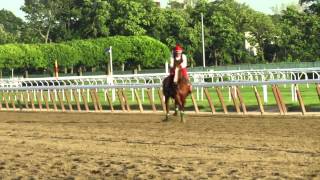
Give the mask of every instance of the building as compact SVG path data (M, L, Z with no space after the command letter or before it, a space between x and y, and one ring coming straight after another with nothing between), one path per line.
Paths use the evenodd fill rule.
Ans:
M159 8L161 4L160 5L160 0L154 0L154 1Z
M194 6L197 0L169 0L169 3L172 3L170 4L174 3L179 4L184 8L186 8L188 6Z
M169 0L169 3L173 2L183 5L184 8L188 6L194 7L195 5L199 0ZM209 2L212 2L216 0L214 0L209 0Z
M171 0L168 2L176 2L181 3L185 3L185 0Z

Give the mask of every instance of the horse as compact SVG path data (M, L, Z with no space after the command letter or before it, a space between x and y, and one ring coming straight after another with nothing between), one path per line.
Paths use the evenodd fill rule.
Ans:
M163 89L163 93L165 97L166 115L166 119L164 120L168 121L169 119L169 102L170 98L173 98L175 103L175 111L174 115L177 115L178 111L179 108L180 114L181 122L185 122L184 115L184 108L186 100L186 98L191 92L189 82L186 78L182 76L181 72L181 68L178 66L176 66L176 71L175 75L170 75L163 80L162 89Z

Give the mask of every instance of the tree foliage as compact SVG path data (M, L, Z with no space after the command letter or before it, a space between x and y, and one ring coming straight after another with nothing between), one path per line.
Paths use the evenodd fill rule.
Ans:
M5 68L36 69L52 69L56 60L58 61L59 66L69 68L82 66L91 67L104 66L107 62L108 56L105 52L105 49L111 46L113 47L113 60L116 66L124 63L131 62L130 67L135 67L138 65L142 65L142 67L158 67L165 63L163 62L170 57L170 52L166 45L152 38L145 36L116 36L108 38L103 38L84 40L77 40L61 43L39 44L12 44L0 45L0 69Z
M9 43L18 42L21 36L21 32L24 25L23 20L15 16L12 12L3 9L1 10L0 11L0 44L4 44Z
M318 61L320 56L320 25L319 0L299 0L305 11L290 6L277 15L268 15L255 11L245 4L239 3L235 0L219 0L215 1L203 0L186 0L181 3L171 2L167 8L158 8L153 0L57 0L53 1L43 0L26 0L22 9L27 14L26 22L22 22L10 12L4 10L0 11L0 44L23 42L38 48L26 48L23 44L14 50L18 51L13 57L22 52L26 52L21 58L25 59L21 65L17 62L10 62L6 67L17 65L26 67L43 68L52 65L53 59L58 59L59 64L67 67L80 66L90 67L105 66L107 57L102 53L106 47L113 46L115 63L118 67L123 63L129 68L141 65L148 68L159 67L165 60L162 52L169 53L168 48L172 48L177 43L182 45L189 59L196 65L202 65L202 46L201 33L202 29L201 14L203 14L204 20L205 52L207 65L220 65L244 63L262 63L288 61ZM257 48L257 56L248 51L245 46L245 40ZM161 41L161 46L152 46L154 39ZM33 59L41 56L42 60L33 65ZM11 57L7 56L1 59L7 62ZM150 40L148 36L155 38ZM8 54L12 53L11 48Z

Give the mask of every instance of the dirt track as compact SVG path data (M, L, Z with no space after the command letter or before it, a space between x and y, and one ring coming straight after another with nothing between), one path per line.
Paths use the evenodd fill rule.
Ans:
M20 113L0 112L0 179L6 179L23 177L25 179L102 179L155 179L221 179L225 178L242 179L270 178L274 179L320 179L320 118L295 118L275 116L250 118L238 117L204 117L189 116L186 125L175 120L168 122L162 122L163 115L153 114L134 115L122 114L87 114L39 113Z

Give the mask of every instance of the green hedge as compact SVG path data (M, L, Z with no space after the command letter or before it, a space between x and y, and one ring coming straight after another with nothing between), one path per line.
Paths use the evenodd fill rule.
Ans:
M84 40L75 40L62 43L38 44L12 44L0 45L0 69L20 68L27 69L31 68L35 69L42 68L52 68L54 65L54 61L57 60L60 67L71 67L76 66L95 67L105 65L109 59L109 55L105 53L105 49L112 45L113 53L113 61L115 65L119 65L123 63L128 63L135 65L139 64L143 67L149 68L152 67L161 67L170 55L170 51L168 47L159 41L147 36L115 36L113 37Z

